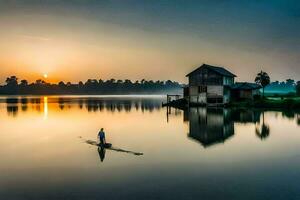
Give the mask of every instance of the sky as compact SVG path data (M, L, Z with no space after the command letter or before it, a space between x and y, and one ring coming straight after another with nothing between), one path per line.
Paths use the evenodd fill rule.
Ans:
M143 79L162 80L169 79L183 83L187 82L185 75L203 63L224 67L237 75L237 81L253 81L257 73L261 70L267 71L273 81L291 78L300 81L300 1L296 0L166 0L46 0L0 0L0 85L9 75L16 75L21 79L32 81L43 77L44 73L48 75L47 82L56 82L60 80L75 82L91 78L100 79L124 79L139 80Z

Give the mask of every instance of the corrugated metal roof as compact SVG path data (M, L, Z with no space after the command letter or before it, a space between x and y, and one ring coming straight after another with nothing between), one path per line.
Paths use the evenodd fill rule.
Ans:
M236 75L235 75L224 68L223 67L219 67L205 64L202 65L185 76L187 76L187 77L196 72L202 68L207 68L214 71L219 74L224 75L222 76L236 77Z

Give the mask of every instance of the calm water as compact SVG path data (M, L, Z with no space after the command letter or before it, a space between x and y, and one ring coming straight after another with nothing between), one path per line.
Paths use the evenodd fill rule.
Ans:
M66 97L0 97L0 199L167 199L300 199L300 114L289 112L269 111L192 108L186 111L162 108L161 104L165 99L159 96L98 96ZM116 150L101 150L96 146L88 144L86 140L96 141L96 136L101 126L105 128L107 139ZM144 154L135 156L134 152Z

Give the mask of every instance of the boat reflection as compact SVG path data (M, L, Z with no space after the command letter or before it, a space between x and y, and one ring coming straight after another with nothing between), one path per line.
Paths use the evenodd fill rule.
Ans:
M112 146L110 147L104 147L100 145L99 144L98 142L91 140L84 140L85 143L90 145L97 146L98 148L98 152L101 163L102 162L104 161L106 153L106 150L109 150L117 152L125 153L137 156L141 156L144 155L144 154L140 152L136 152L123 149Z

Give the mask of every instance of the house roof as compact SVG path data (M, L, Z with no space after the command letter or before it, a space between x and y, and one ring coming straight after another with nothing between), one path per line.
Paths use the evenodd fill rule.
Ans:
M185 76L187 77L197 72L202 68L207 68L214 71L219 74L225 76L232 77L236 77L236 75L235 75L224 68L222 67L220 67L204 64L202 65Z
M236 89L250 90L254 90L262 88L259 84L246 82L236 82L236 83L230 86L230 88L235 90Z

